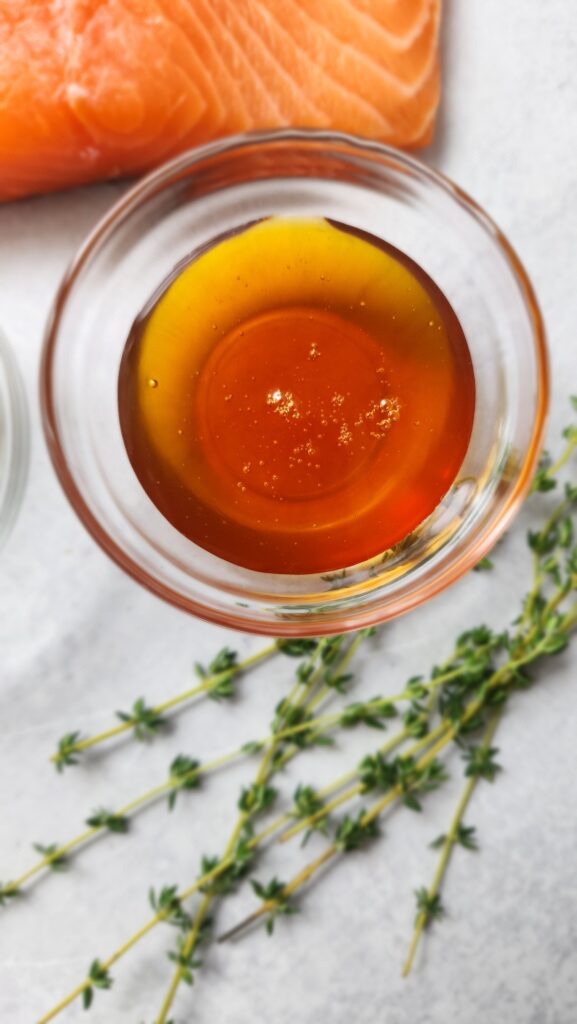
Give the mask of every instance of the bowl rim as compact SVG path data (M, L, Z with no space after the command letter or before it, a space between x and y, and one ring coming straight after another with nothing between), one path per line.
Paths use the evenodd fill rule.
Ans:
M70 263L57 290L46 324L39 376L41 418L47 447L57 476L67 498L80 520L101 549L134 580L168 603L205 621L257 635L318 636L371 627L410 611L441 592L464 575L488 553L509 525L530 488L542 445L549 399L549 365L544 322L533 286L520 258L504 233L478 203L443 173L405 152L375 140L329 130L288 128L238 134L189 149L166 162L137 181L109 209L87 236ZM176 174L192 169L200 160L256 145L292 142L302 144L344 145L366 156L373 154L393 160L418 177L432 183L448 195L484 228L501 251L517 282L531 323L536 356L538 391L537 404L531 437L518 478L498 516L477 539L431 579L405 594L396 596L394 605L357 609L349 622L340 620L338 609L309 624L307 617L297 620L254 621L223 609L208 607L197 600L189 598L163 583L133 560L108 534L85 502L67 462L60 440L52 387L52 368L62 314L69 295L92 252L109 230L149 197L157 192Z
M8 450L6 454L6 479L0 495L0 546L4 545L15 524L23 500L28 475L30 452L30 427L25 389L21 373L12 347L4 330L0 328L0 371L7 400L5 411L6 418L9 424Z

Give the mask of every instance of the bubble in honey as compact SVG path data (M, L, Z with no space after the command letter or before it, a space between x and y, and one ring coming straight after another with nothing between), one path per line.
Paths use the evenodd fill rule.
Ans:
M294 394L290 391L283 391L278 388L268 393L266 401L268 405L272 406L274 411L282 417L298 419L300 415Z
M345 422L342 422L339 432L338 437L338 444L342 446L346 446L351 444L353 437L352 433L348 426Z

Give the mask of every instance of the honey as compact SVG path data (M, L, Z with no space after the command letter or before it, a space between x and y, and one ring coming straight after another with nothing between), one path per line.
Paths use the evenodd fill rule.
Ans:
M469 443L475 406L474 373L464 333L449 303L428 275L403 253L365 233L329 221L270 218L224 238L180 265L135 323L127 342L119 374L119 414L127 454L143 487L163 515L189 540L228 561L260 572L300 574L326 572L367 561L402 540L432 512L454 481Z

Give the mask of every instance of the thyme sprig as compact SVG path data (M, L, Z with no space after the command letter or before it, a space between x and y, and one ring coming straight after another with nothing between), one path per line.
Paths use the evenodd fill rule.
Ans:
M187 888L173 894L183 904L198 892L211 896L230 892L235 888L239 879L245 876L252 861L252 852L291 818L287 813L280 816L259 832L253 833L249 822L239 827L240 817L233 831L234 844L231 840L221 858L203 857L201 863L201 875ZM318 701L327 695L325 691L326 681L321 680L327 664L335 658L343 644L344 637L332 637L316 643L311 658L321 657L321 666L311 671L302 671L302 665L296 670L297 681L287 700L289 704L306 699L307 695ZM164 911L158 910L107 959L102 961L103 968L108 971L166 917ZM83 981L37 1023L47 1024L78 998L83 998L83 993L92 983L87 976ZM345 669L362 641L374 631L370 630L354 637L341 661L341 672ZM166 1005L160 1012L167 1014L181 979L178 965L170 987L165 998ZM300 749L288 742L280 760L269 753L276 770ZM185 949L181 943L179 949L180 954L187 956L197 940L194 925L201 923L196 919L188 936L188 945ZM200 905L198 915L206 916L209 905L208 901ZM311 641L305 641L307 650L311 650ZM289 652L293 656L299 656L294 648ZM273 735L273 743L279 743L278 737ZM336 780L336 786L342 784L342 778ZM264 781L257 778L255 783L260 784ZM315 687L319 683L319 689L315 694Z
M577 589L577 546L572 548L573 530L567 523L567 513L577 506L577 488L566 484L563 498L540 531L528 533L528 543L535 556L533 585L523 602L523 611L512 633L494 634L485 627L469 631L458 639L457 648L464 652L463 662L450 679L444 678L445 691L439 691L440 724L418 742L430 749L415 762L412 754L398 759L397 778L390 766L380 765L380 773L371 764L370 785L385 784L387 791L359 820L363 828L376 822L386 807L398 799L414 809L421 809L406 781L416 771L418 779L432 771L435 785L446 776L436 757L452 741L465 748L463 753L471 792L479 778L493 780L500 768L495 759L496 751L487 739L479 745L466 744L468 735L483 725L488 717L496 719L495 708L501 709L514 691L526 689L530 682L526 667L543 658L557 655L567 647L570 633L577 625L577 600L564 611L560 610L568 596ZM291 897L319 870L340 851L336 839L316 858L285 885L284 896ZM418 890L418 937L428 922L442 914L439 892L433 885L430 890ZM283 840L315 822L315 817L324 820L331 809L363 791L362 768L361 781L284 834ZM564 453L554 466L546 466L537 489L545 492L556 489L552 473L565 464L570 454L577 446L577 427L564 432L568 442ZM222 942L234 936L271 909L266 903L220 938ZM459 820L449 832L443 851L446 861L458 831ZM543 480L550 480L554 486L544 485Z
M84 736L80 730L70 731L64 734L58 742L56 752L50 757L58 771L79 764L79 756L88 750L116 738L129 731L139 740L151 740L169 723L166 713L202 695L219 701L233 696L236 678L280 651L291 654L284 641L276 641L239 662L237 653L226 647L219 651L206 668L199 663L195 664L195 672L200 682L173 697L154 705L149 705L143 697L136 698L130 710L116 712L121 723L92 736Z
M43 856L18 877L0 887L0 906L9 898L22 891L26 884L46 869L56 870L70 865L72 854L85 846L99 834L105 831L126 835L130 829L130 818L138 811L163 797L167 798L169 811L173 809L179 792L199 788L203 777L240 758L244 753L242 747L204 763L183 754L177 755L170 764L168 774L164 781L140 794L116 810L96 809L85 820L86 828L75 836L61 844L34 844L34 849Z
M289 898L285 895L286 884L275 877L265 884L260 882L256 879L251 879L251 885L256 896L272 909L269 909L266 925L266 930L269 935L273 934L275 921L278 916L285 915L289 915L297 913L297 908L291 903Z
M440 854L433 880L428 888L422 887L416 891L417 911L413 934L402 972L404 977L410 973L422 933L435 919L439 919L444 913L441 901L440 890L455 846L459 845L466 850L473 851L478 849L474 828L463 824L463 818L478 782L482 777L492 782L496 775L494 770L489 771L485 770L467 771L468 779L458 802L446 834L440 836L431 844L433 848L440 848ZM490 745L500 720L501 708L493 712L483 738L482 750L496 752Z
M272 744L276 745L277 768L283 767L298 750L322 741L324 732L332 723L325 723L311 717L311 726L315 734L310 738L298 737L296 743L285 742L281 747L281 741L292 741L299 727L294 725L281 728L280 705L276 706L273 731L260 740L248 742L231 751L203 764L183 754L178 755L171 763L167 778L114 811L96 811L86 821L88 827L72 838L61 844L54 844L54 854L70 863L70 855L93 840L96 835L104 830L126 834L129 830L129 818L142 808L166 796L170 810L174 807L179 792L198 788L202 777L244 756L251 756L261 752ZM26 883L53 866L49 856L44 856L18 877L0 886L0 907L24 888ZM342 643L343 637L326 640L321 648L332 653L324 654L323 667L315 681L322 679L328 663ZM298 690L305 694L312 682L307 660L296 669ZM292 641L287 651L282 645L281 650L293 657L298 657L298 651L309 652L316 650L317 641ZM347 667L359 645L370 633L365 633L355 638L344 655L343 667ZM294 720L295 711L301 711L288 701L285 711L287 721ZM315 699L317 703L332 690L325 681ZM288 813L277 820L277 829L291 820ZM325 792L330 795L333 787L328 786Z
M276 735L282 731L283 719L313 700L311 696L315 685L326 671L326 665L332 663L342 643L342 637L322 640L311 651L306 662L304 671L297 670L296 681L287 697L277 705L271 727L272 742L263 754L252 784L242 789L238 804L239 814L225 848L221 861L234 856L234 865L228 872L229 892L248 869L252 860L244 848L239 866L235 855L239 844L251 836L255 818L270 808L276 800L277 791L269 782L282 763L278 756L282 749L282 743ZM180 983L187 980L183 962L194 955L200 933L212 904L218 895L215 889L205 887L204 894L191 926L181 943L175 969L157 1018L157 1024L165 1024ZM283 899L279 893L278 907ZM269 920L274 921L274 912ZM284 901L283 905L288 907L288 902Z
M483 625L460 635L450 658L427 677L412 677L399 694L360 701L332 714L313 714L329 697L347 692L352 682L349 664L357 648L354 639L347 648L342 637L331 641L288 641L286 653L296 657L311 655L314 662L298 665L294 690L277 706L269 736L243 745L242 753L262 756L254 781L240 794L237 820L221 857L202 857L200 876L184 891L171 885L149 897L155 915L107 960L94 960L84 981L39 1023L49 1021L76 998L92 1000L95 989L112 985L111 968L157 924L164 921L177 929L177 944L169 955L176 969L155 1024L169 1024L168 1015L180 983L191 983L200 964L197 951L209 936L209 921L216 900L233 892L252 871L255 855L269 836L280 833L281 839L313 828L328 837L326 849L287 882L251 880L260 904L249 917L221 937L223 941L263 918L270 926L280 917L298 910L297 895L330 860L349 854L376 837L379 820L387 808L395 805L421 811L423 798L443 784L447 775L443 755L453 750L465 776L465 786L446 832L432 843L439 851L439 861L431 885L416 890L417 916L405 968L407 974L426 928L444 915L442 885L454 848L477 849L476 831L463 820L476 786L497 779L502 768L492 741L496 725L513 696L520 697L533 684L531 666L563 652L577 623L577 554L573 526L577 501L577 487L568 483L542 528L527 535L533 561L533 582L522 603L521 613L508 631L497 633ZM294 792L293 807L256 831L256 816L269 816L276 802L278 784L274 777L289 759L326 738L326 732L360 725L382 729L404 701L399 730L377 750L322 790L301 782ZM577 447L577 426L565 430L566 447L558 460L544 459L536 476L534 490L545 497L558 489L557 475ZM361 799L365 803L334 822L331 812L347 802ZM100 809L92 817L108 831L115 813ZM62 849L52 844L42 848L46 860L60 857ZM195 892L202 895L194 914L183 905ZM0 889L0 902L17 894L11 883ZM68 746L68 757L76 758L75 739Z

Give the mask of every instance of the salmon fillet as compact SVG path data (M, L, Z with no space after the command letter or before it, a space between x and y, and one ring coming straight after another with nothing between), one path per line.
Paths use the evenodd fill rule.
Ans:
M118 176L141 173L186 148L227 134L289 125L337 129L372 137L401 147L418 147L431 140L439 97L438 38L441 0L0 0L0 200Z

